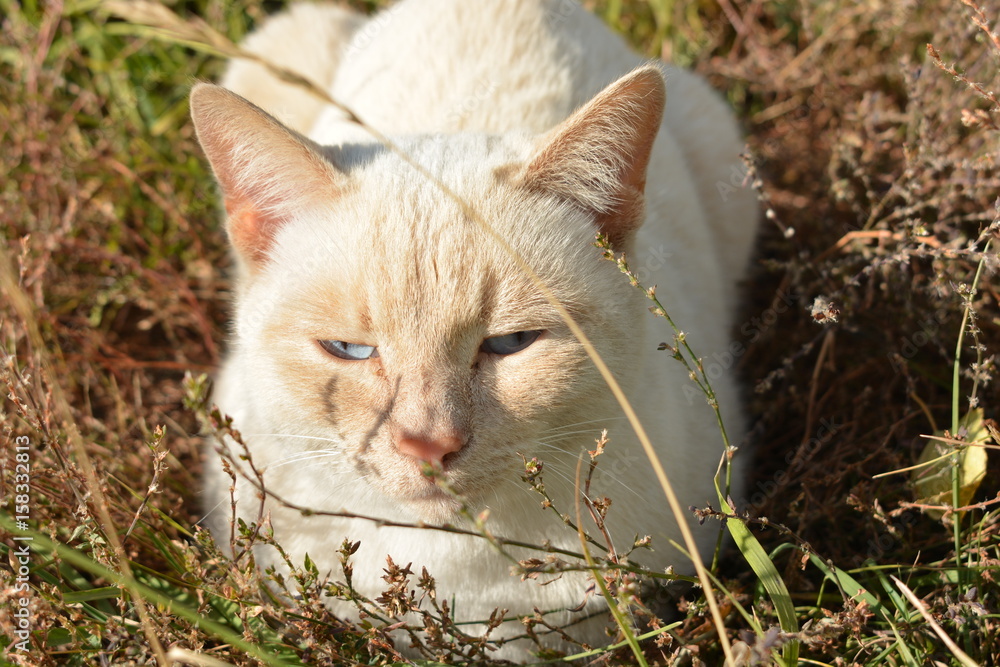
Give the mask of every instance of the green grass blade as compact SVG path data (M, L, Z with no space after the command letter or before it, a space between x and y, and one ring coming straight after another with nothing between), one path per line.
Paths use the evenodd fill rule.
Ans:
M886 618L891 617L882 603L846 571L830 566L815 554L811 553L809 557L811 563L816 567L849 598L866 602L872 609Z
M217 637L271 667L285 667L291 664L273 655L269 655L266 649L248 642L241 634L219 623L176 601L133 579L129 586L140 592L144 599L162 607L171 613L197 624ZM0 527L10 532L32 537L31 548L33 552L55 552L63 560L82 570L124 586L126 577L92 560L75 549L52 540L46 535L36 531L25 532L17 529L13 520L7 514L0 514Z
M799 629L795 608L788 590L778 571L757 539L742 520L734 519L727 520L726 524L738 548L764 587L774 606L781 629L787 633L797 633ZM799 641L793 640L784 645L781 654L787 665L794 665L798 663Z
M718 589L726 595L735 610L739 613L750 628L757 634L761 636L764 634L764 630L761 626L756 617L744 607L734 595L729 591L712 571L708 571L709 578ZM687 558L691 558L691 554L683 548L684 547L671 539L670 545L681 553Z
M886 576L884 572L878 571L875 574L893 605L899 613L896 615L906 622L912 622L918 616L918 612L910 606L896 590Z
M67 592L62 595L63 601L68 603L117 598L121 596L121 589L116 586L109 586L74 592Z
M603 655L624 647L630 645L626 639L622 641L605 647L599 648L560 658L560 662L572 662L586 658ZM636 641L642 641L656 637L680 626L683 625L683 621L678 621L634 637Z

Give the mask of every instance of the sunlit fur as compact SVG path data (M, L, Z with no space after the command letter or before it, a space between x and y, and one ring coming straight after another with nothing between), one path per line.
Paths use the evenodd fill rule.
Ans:
M608 519L617 548L628 549L635 535L652 535L654 551L635 554L646 566L691 571L691 565L667 543L680 535L645 455L604 382L557 312L501 246L448 196L333 110L281 110L281 87L245 63L234 63L223 83L291 123L290 130L232 93L202 84L191 95L197 132L222 187L240 273L230 352L213 397L245 436L269 491L294 504L403 521L459 524L456 501L423 477L418 462L396 450L401 433L463 433L467 444L448 460L446 479L478 511L490 509L489 528L498 535L579 550L578 538L521 483L522 455L546 462L545 485L563 511L574 511L573 477L577 458L606 427L611 439L593 488L614 500ZM408 0L367 24L348 12L298 9L267 24L247 43L263 55L325 53L316 71L305 71L452 189L535 270L590 338L636 407L685 506L716 502L712 479L723 451L717 425L703 398L694 397L685 371L656 346L673 336L666 324L645 312L649 303L592 244L598 228L608 234L657 293L696 351L706 357L726 351L736 283L743 274L757 221L753 197L744 191L717 194L739 163L741 143L725 105L691 74L665 67L667 100L662 126L663 81L619 40L594 18L566 0ZM436 576L440 600L455 598L460 619L484 619L498 605L516 613L577 607L585 598L585 576L570 574L545 587L509 576L509 563L483 540L423 529L379 527L369 521L304 516L272 500L267 503L277 539L295 560L307 553L335 579L341 577L335 552L346 537L360 542L353 581L364 595L378 596L386 554ZM215 534L228 538L228 485L209 444L205 499ZM728 373L712 378L734 443L743 435L738 393ZM545 330L534 344L509 357L482 353L484 338L528 330ZM378 347L376 358L349 362L325 353L316 340L338 340ZM703 555L714 547L719 526L691 523ZM239 512L250 521L256 518L256 494L244 485L239 489ZM601 644L603 618L581 632L588 641ZM501 656L526 659L527 645L507 645ZM261 548L258 563L276 564L274 552ZM564 622L595 610L593 600L584 613L562 612ZM500 634L521 632L516 622Z

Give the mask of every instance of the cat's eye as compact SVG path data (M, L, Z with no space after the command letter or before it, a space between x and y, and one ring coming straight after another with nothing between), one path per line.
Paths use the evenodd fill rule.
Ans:
M484 352L499 355L510 355L525 349L535 342L541 334L542 330L535 330L531 331L524 331L488 338L483 341L480 349Z
M351 361L358 361L379 357L377 347L334 340L318 340L319 345L327 352L332 355L341 359Z

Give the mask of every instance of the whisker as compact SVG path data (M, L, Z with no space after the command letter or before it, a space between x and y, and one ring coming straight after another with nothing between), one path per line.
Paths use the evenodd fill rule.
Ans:
M269 468L276 468L295 463L330 457L339 457L338 453L334 452L306 452L284 458L271 464Z
M214 506L207 510L204 514L199 520L195 522L195 525L201 525L205 521L224 504L228 504L228 498L218 502Z
M559 431L568 428L573 428L590 424L613 421L620 421L626 418L622 415L596 419L571 423L549 428L541 431L542 434Z
M544 469L542 474L543 478L550 473L560 478L568 483L571 489L575 484L575 478L571 477L556 467L549 464ZM593 500L586 496L588 500Z
M606 468L602 468L599 461L596 473L600 474L600 481L606 481L618 485L637 497L642 498L642 496L630 485L621 480L618 476L611 474ZM558 469L558 459L549 460L543 459L543 463L547 464L545 470L557 475L571 484L575 484L575 480ZM543 442L537 443L544 449L548 449L561 454L573 454ZM573 464L575 466L575 456Z
M541 442L556 442L568 439L585 434L590 434L596 437L598 433L593 429L589 429L585 430L578 430L555 434L551 436L544 436L538 439Z
M557 446L551 441L536 441L535 445L538 445L541 450L546 450L555 453L565 455L574 459L580 454L584 452L585 447L581 446L577 451L572 451L563 447ZM561 442L559 439L554 442Z
M251 434L241 434L245 437L267 437L290 438L295 438L315 440L336 443L340 441L334 439L316 436L311 436L295 434L267 433L255 433Z
M302 458L310 458L318 456L328 456L339 455L339 453L332 450L307 450L293 453L276 461L281 462Z

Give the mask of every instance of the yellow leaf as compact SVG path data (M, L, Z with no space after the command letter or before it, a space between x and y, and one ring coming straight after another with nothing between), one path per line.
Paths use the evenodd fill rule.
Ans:
M968 505L985 476L987 467L987 449L980 445L992 439L983 422L983 409L977 408L969 412L962 421L965 431L964 441L970 444L959 448L956 454L947 455L957 450L955 445L937 440L930 440L919 458L918 466L913 472L911 478L914 485L918 503L930 505L951 505L953 501L952 494L952 465L957 456L959 471L959 506ZM939 510L927 510L929 515L939 518L944 514ZM934 436L943 437L945 433L938 431Z

